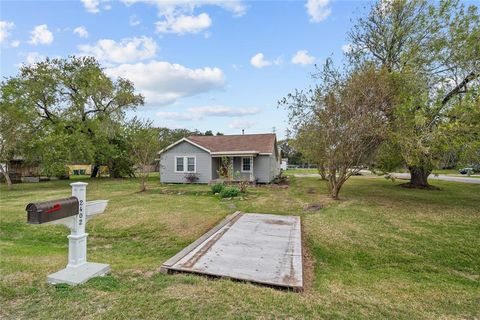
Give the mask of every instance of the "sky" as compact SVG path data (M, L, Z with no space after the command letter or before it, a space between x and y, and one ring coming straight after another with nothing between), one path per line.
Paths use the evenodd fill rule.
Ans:
M348 47L347 34L359 14L365 13L366 1L313 0L303 1L275 1L157 0L8 1L1 0L0 5L0 74L3 78L17 75L20 65L34 63L48 57L67 57L71 55L95 55L111 78L124 77L133 81L137 90L145 96L145 105L128 113L128 117L136 116L153 121L156 126L238 134L244 129L246 133L266 133L275 131L280 139L285 137L288 124L288 111L278 107L278 101L297 88L302 89L315 84L311 76L315 71L315 64L321 66L329 57L337 64L342 64L343 53Z

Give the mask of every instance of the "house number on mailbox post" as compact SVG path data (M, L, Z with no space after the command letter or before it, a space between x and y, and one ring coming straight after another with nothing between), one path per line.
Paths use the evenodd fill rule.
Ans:
M109 201L107 200L86 201L86 189L87 183L79 182L71 183L72 189L72 197L64 199L27 204L27 222L33 224L63 224L70 228L71 233L68 237L69 241L68 263L67 267L55 273L51 274L47 277L47 282L52 283L65 283L73 285L82 283L93 277L101 276L110 271L110 266L106 264L87 262L87 239L88 235L85 231L85 225L87 221L97 214L103 213Z

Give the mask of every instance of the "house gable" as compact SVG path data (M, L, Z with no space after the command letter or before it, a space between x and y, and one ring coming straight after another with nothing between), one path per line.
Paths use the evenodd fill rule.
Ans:
M186 141L180 141L160 154L160 181L168 183L183 183L187 182L185 177L188 172L177 172L175 164L176 164L176 158L181 157L191 157L195 158L195 174L197 175L199 183L208 183L212 178L212 162L210 153L204 150L204 148L199 147Z
M188 143L200 149L209 153L210 153L210 150L192 141L187 138L183 138L179 140L170 145L163 149L158 152L158 154L161 154L182 143Z

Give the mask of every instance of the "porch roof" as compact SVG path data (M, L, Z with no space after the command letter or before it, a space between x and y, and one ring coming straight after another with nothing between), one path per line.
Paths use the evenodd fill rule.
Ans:
M232 151L228 152L211 152L211 156L214 157L243 157L252 156L254 157L258 155L259 153L256 151Z

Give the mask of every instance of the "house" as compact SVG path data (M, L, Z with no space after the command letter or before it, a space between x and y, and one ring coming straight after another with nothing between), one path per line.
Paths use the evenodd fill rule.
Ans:
M15 156L14 158L9 161L6 165L6 171L8 174L12 183L29 182L40 182L40 170L37 164L27 162L23 157L19 156Z
M76 164L71 164L67 165L69 171L69 175L91 175L91 171L92 165L90 164L83 164L80 163Z
M275 134L246 134L241 135L199 136L192 136L181 139L160 151L160 181L164 183L183 183L187 182L208 183L217 180L244 180L261 183L270 183L280 172L280 156Z

